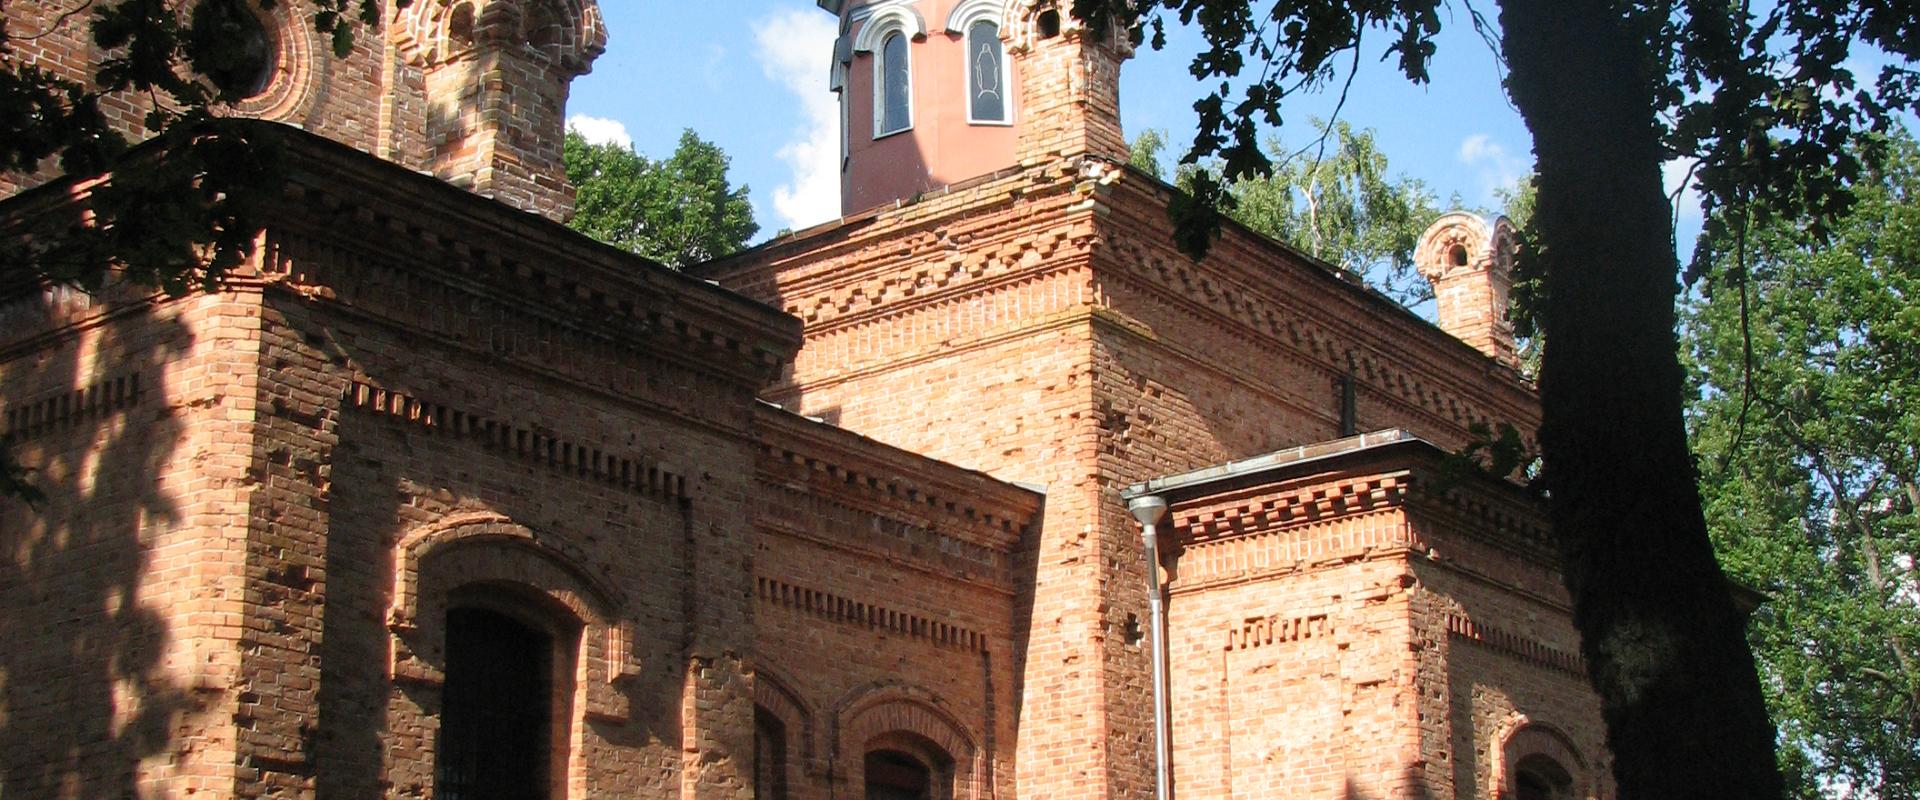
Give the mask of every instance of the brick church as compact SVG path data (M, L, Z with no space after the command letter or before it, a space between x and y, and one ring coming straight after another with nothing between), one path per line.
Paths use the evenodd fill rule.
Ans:
M413 0L339 59L312 32L307 1L182 0L231 17L259 61L234 109L284 137L288 184L268 203L252 260L218 290L172 297L120 285L90 293L10 279L0 287L0 427L48 497L40 509L0 500L0 796L11 798L1130 798L1611 799L1604 737L1540 510L1516 485L1446 469L1478 424L1536 428L1540 411L1504 318L1513 233L1505 221L1454 213L1433 222L1417 259L1439 296L1436 326L1287 245L1230 225L1203 261L1176 251L1165 209L1174 189L1128 166L1117 106L1124 43L1094 38L1055 0L819 0L843 34L822 60L843 108L843 217L681 273L586 239L563 226L573 199L559 160L567 87L606 46L595 0ZM6 9L15 54L78 80L99 56L68 2L21 0ZM69 211L94 185L40 178L0 185L0 223L14 234ZM144 109L132 99L110 110L133 130Z

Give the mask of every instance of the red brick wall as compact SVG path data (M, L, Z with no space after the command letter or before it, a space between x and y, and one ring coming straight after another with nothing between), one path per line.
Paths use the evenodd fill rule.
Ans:
M822 798L862 792L863 756L871 743L904 731L936 745L956 762L943 784L957 798L1014 797L1013 745L1020 708L1015 624L1030 568L1019 552L1039 510L1040 496L778 411L760 414L764 447L759 469L761 488L754 504L759 539L752 566L756 583L756 693L762 708L780 718L787 731L787 790L791 798Z
M1577 798L1612 797L1598 706L1579 663L1577 641L1539 510L1518 499L1512 487L1435 478L1436 452L1408 457L1356 456L1271 479L1250 478L1218 490L1183 489L1169 516L1175 556L1169 571L1169 624L1175 785L1207 797L1507 797L1514 761L1535 751L1556 758L1574 775Z
M1422 644L1422 714L1430 722L1423 735L1430 786L1457 797L1508 797L1516 746L1526 750L1522 728L1544 729L1563 741L1566 749L1546 751L1574 776L1576 797L1611 798L1614 792L1597 697L1588 684L1565 592L1537 519L1529 520L1533 541L1517 537L1514 529L1492 537L1485 522L1475 525L1462 519L1458 509L1441 507L1417 519L1417 525L1435 555L1413 563L1421 586L1413 617L1416 637ZM1446 731L1431 723L1446 719Z
M248 714L250 700L237 691L245 670L240 643L259 618L249 602L245 536L252 505L248 482L261 463L249 447L256 425L258 307L246 291L232 291L162 305L126 299L110 307L69 292L10 298L0 316L0 405L19 460L38 469L33 481L48 497L37 511L11 499L0 504L0 631L8 645L0 650L0 714L7 746L0 748L0 786L25 796L71 798L156 794L196 787L227 795L236 789L237 715Z
M0 409L51 497L41 512L0 503L4 623L24 646L7 650L0 704L11 746L0 759L0 786L38 796L77 797L204 790L215 796L416 795L431 787L446 608L454 601L511 604L579 633L564 675L560 781L575 795L645 791L683 797L747 797L751 792L754 616L755 390L794 348L795 327L771 311L401 170L307 137L292 137L295 190L271 210L257 259L224 293L165 299L15 296L0 336Z
M1142 176L1092 160L1068 160L976 180L914 203L829 226L708 268L709 275L802 318L808 342L773 398L888 443L1048 489L1047 511L1039 538L1019 751L1022 795L1060 796L1138 791L1151 781L1148 676L1143 648L1121 634L1146 617L1137 527L1118 500L1118 488L1152 477L1338 436L1340 378L1354 376L1360 428L1406 427L1449 448L1465 444L1471 423L1509 421L1529 431L1538 415L1531 392L1508 370L1386 300L1366 294L1328 269L1239 229L1230 229L1209 258L1197 263L1172 249L1162 189Z
M330 40L313 30L314 8L302 0L292 0L260 14L277 51L273 77L259 95L216 108L217 113L286 122L414 169L430 171L513 206L561 220L571 215L573 196L560 162L563 115L570 79L586 71L605 44L605 31L593 0L565 0L551 16L558 23L548 45L529 47L519 4L492 3L496 42L485 49L488 59L469 58L439 70L428 54L448 53L444 2L417 2L403 14L386 14L382 26L358 29L353 48L344 59L334 57ZM89 32L92 13L67 15L72 3L24 0L8 5L6 25L15 57L48 69L60 77L88 86L102 56ZM143 92L107 96L102 106L112 124L133 142L149 136L143 122L152 102ZM0 197L55 177L58 165L51 164L29 177L0 176Z

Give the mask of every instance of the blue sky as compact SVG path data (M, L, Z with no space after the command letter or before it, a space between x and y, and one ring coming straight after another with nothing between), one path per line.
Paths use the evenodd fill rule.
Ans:
M637 151L657 158L670 154L682 128L692 128L731 155L733 181L748 184L763 237L782 228L799 228L837 216L837 110L826 84L835 20L809 0L712 0L695 3L617 1L601 3L610 36L607 51L574 86L567 113L590 137L629 138ZM1340 117L1359 128L1373 128L1394 170L1422 179L1443 200L1457 192L1467 205L1497 206L1493 191L1530 171L1530 136L1501 88L1498 61L1462 12L1446 18L1430 85L1414 86L1398 75L1392 63L1379 61L1389 37L1381 32L1365 47L1360 70ZM1122 69L1122 124L1130 137L1146 128L1166 129L1176 148L1190 140L1195 123L1191 105L1203 90L1185 68L1198 43L1191 33L1172 29L1168 49L1157 52L1145 47ZM1308 119L1331 114L1334 96L1302 97L1286 110L1285 140L1304 143L1310 138Z

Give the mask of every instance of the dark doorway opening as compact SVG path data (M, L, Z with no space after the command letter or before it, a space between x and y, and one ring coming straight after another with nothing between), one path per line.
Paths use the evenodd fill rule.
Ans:
M930 767L912 755L896 750L874 750L865 755L864 768L867 800L929 800L933 774Z
M436 765L436 797L445 800L543 800L548 797L552 736L553 701L552 670L554 644L551 636L502 613L482 608L452 608L447 613L445 680Z
M755 706L755 740L754 761L755 779L754 796L756 800L787 800L786 776L787 764L786 740L787 736L786 724L765 709Z

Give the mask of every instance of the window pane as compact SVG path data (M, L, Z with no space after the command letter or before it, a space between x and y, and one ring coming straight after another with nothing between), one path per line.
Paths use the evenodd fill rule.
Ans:
M881 57L882 61L880 98L882 103L881 121L877 133L882 134L905 129L909 124L910 79L906 37L895 32L883 40Z
M969 72L970 92L970 116L972 120L1002 122L1008 120L1002 44L999 37L997 25L988 21L978 21L969 27L967 39L970 56Z

